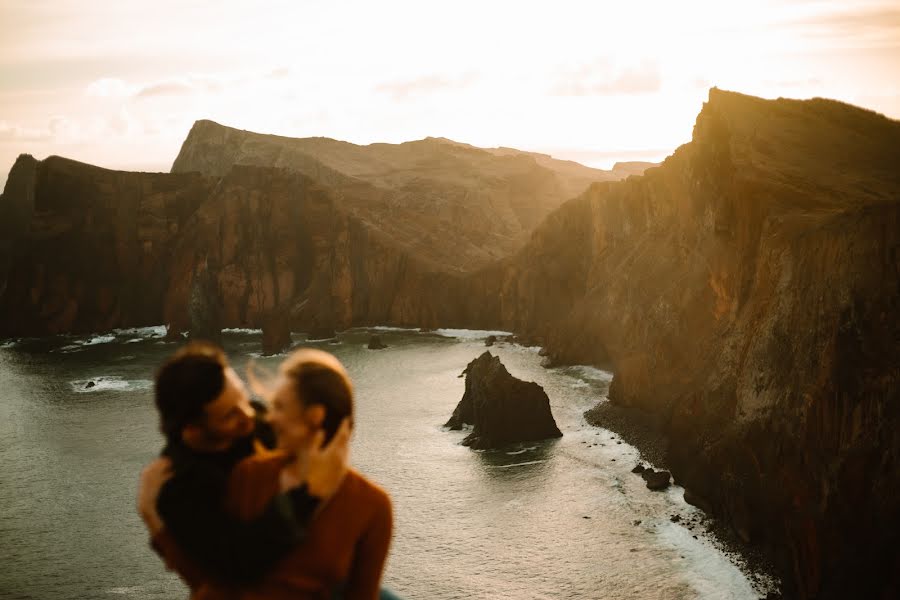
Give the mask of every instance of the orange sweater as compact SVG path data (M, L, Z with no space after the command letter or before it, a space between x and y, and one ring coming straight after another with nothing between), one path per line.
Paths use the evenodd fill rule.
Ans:
M240 590L227 590L209 583L200 586L193 597L199 600L218 600L238 598L242 600L265 600L332 599L336 590L342 590L342 598L349 600L372 600L378 597L380 580L386 559L392 531L392 510L387 493L351 468L338 490L319 510L310 523L305 541L274 567L258 585ZM240 518L249 520L261 513L274 495L278 493L280 471L287 459L283 453L269 452L244 459L232 472L227 508Z

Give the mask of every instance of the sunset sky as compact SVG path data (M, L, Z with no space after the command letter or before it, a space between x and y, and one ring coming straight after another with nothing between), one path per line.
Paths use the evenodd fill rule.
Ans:
M558 0L554 2L463 0L457 2L322 0L273 2L177 1L1 0L0 11L0 185L18 154L59 155L112 168L168 171L193 121L205 118L239 128L291 136L325 136L359 143L398 142L438 135L481 146L511 146L607 168L617 160L659 160L690 138L692 124L711 86L767 97L831 97L900 117L900 3L894 1L812 2L795 0L740 2L701 0L622 2Z

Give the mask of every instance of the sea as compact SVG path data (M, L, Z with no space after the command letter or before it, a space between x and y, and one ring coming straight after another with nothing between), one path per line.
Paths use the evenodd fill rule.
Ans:
M347 330L331 340L308 340L302 332L293 335L296 346L314 346L332 352L346 365L356 388L356 424L351 447L352 465L387 490L393 499L395 530L383 584L404 599L711 599L756 600L777 586L765 573L754 572L716 539L704 514L684 501L680 486L653 493L631 469L641 460L639 452L610 431L588 425L582 413L606 399L612 373L586 366L541 368L538 350L503 341L486 348L485 338L506 332L459 330L427 331L378 327ZM0 341L0 600L20 600L188 598L187 589L153 552L134 505L139 471L159 453L162 443L152 397L153 370L178 347L163 340L164 326L88 335ZM443 428L464 392L463 368L486 350L499 357L512 375L543 386L563 438L515 445L492 451L474 451L459 444L467 433ZM274 371L284 356L260 357L260 330L225 330L223 346L240 374L249 365ZM389 347L370 351L366 346L374 333Z

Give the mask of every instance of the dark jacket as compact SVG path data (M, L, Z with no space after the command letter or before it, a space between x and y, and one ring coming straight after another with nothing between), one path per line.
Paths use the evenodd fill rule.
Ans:
M238 441L226 451L207 453L195 451L179 441L168 444L162 453L173 460L174 475L163 485L157 500L157 508L168 532L184 554L209 576L224 583L253 583L302 540L318 500L307 493L305 486L274 497L259 517L251 521L242 521L227 513L224 504L228 481L232 470L240 461L256 453L261 446L255 434Z

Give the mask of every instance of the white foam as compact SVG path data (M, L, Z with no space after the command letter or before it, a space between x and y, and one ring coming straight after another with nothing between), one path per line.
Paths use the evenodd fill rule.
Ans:
M736 558L730 556L705 536L694 539L690 530L678 524L665 520L656 526L656 534L664 544L672 548L689 562L690 568L684 569L683 574L688 582L701 598L737 600L755 600L766 593L775 589L771 581L763 581L761 585L766 589L755 589L748 576L737 562Z
M374 327L363 328L359 328L363 330L368 329L377 331L394 332L420 332L422 328L393 327L395 326L372 326Z
M156 325L158 326L153 326L133 328L115 329L113 331L116 335L125 336L136 336L149 339L156 338L160 338L166 336L167 329L165 325Z
M442 328L434 331L434 333L443 337L449 337L461 340L477 340L484 339L490 336L509 336L513 333L505 331L481 330L459 329L450 329Z
M111 588L106 591L110 594L119 595L131 595L142 590L142 586L124 586L122 587L117 587Z
M78 344L85 346L89 346L109 343L115 341L116 336L111 334L104 335L99 335L91 338L87 340L75 342Z
M153 384L151 380L126 380L119 376L99 376L90 379L76 380L69 383L73 391L80 393L86 393L108 391L139 391L151 389ZM88 387L88 383L93 383L93 386Z
M530 448L525 448L520 450L507 452L504 454L511 455L517 455L522 454L530 450L528 449Z
M612 381L613 377L613 373L587 365L577 365L569 368L571 372L586 381L601 382L607 383Z
M262 329L242 328L227 328L222 330L222 333L236 334L251 335L262 335Z
M528 461L506 465L491 465L492 468L510 468L529 465L543 463L547 460L536 460L534 461Z
M15 347L18 343L18 340L8 340L0 344L0 349L3 349Z

